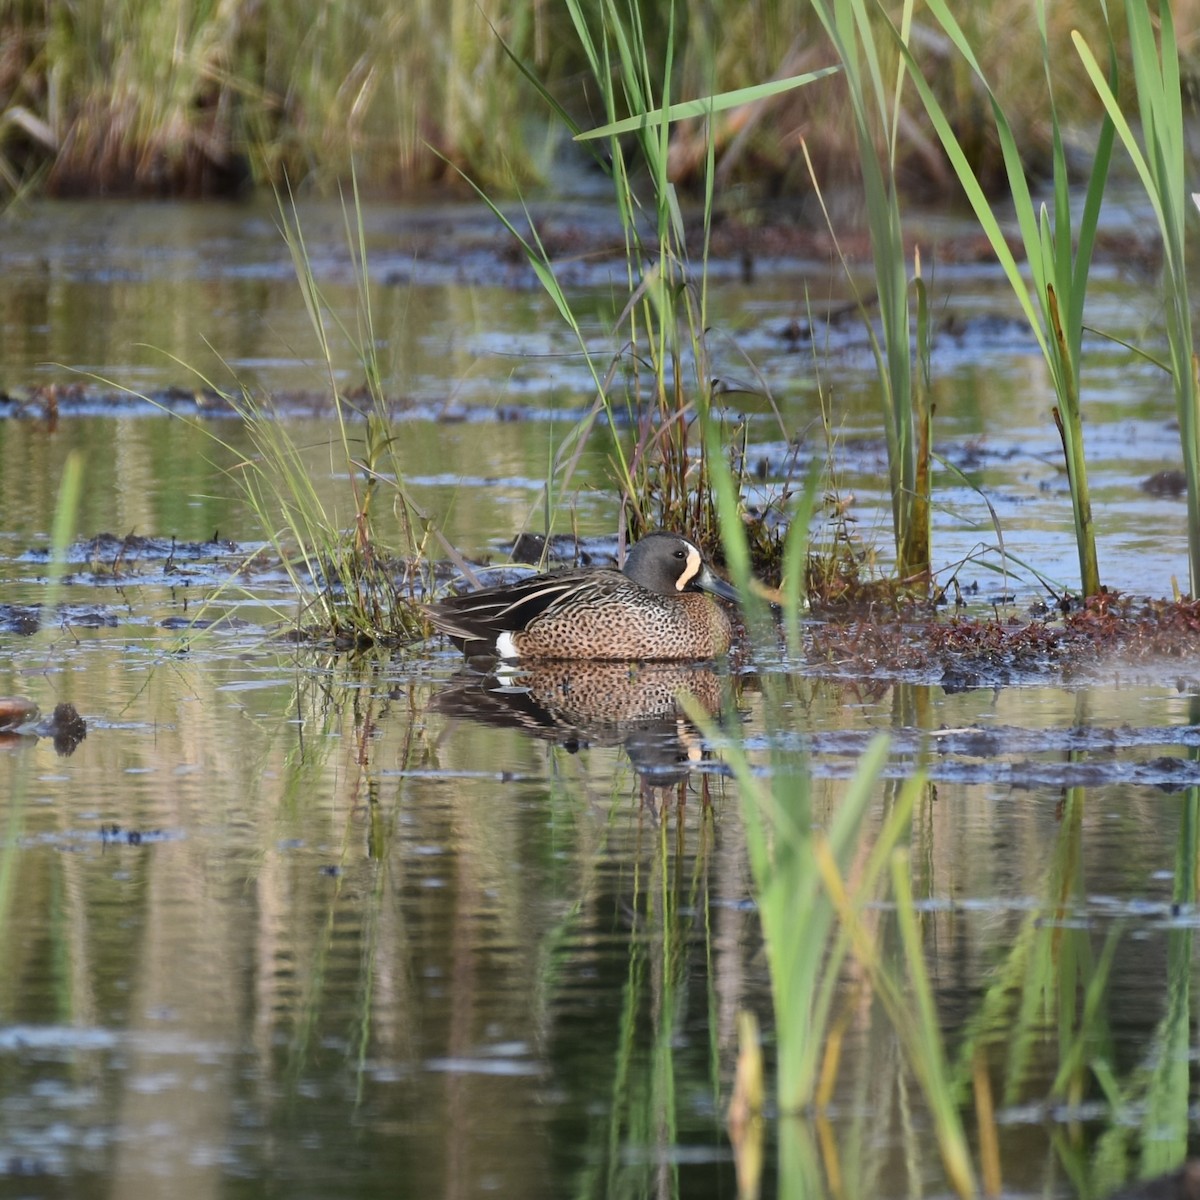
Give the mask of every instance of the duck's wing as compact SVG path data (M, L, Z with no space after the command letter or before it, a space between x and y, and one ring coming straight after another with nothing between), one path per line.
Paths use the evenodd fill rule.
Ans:
M538 617L566 606L589 603L630 582L616 568L595 569L558 571L535 575L515 583L449 597L425 607L424 611L435 628L453 638L473 640L494 638L502 633L526 630Z

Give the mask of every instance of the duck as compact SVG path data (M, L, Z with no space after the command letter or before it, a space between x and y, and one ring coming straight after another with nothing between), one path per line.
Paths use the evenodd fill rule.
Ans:
M682 535L655 530L630 547L623 567L580 568L539 573L513 583L444 598L423 608L434 629L448 636L468 658L485 657L507 660L695 661L716 658L727 652L733 640L733 619L722 601L737 603L738 591L714 573L697 546Z

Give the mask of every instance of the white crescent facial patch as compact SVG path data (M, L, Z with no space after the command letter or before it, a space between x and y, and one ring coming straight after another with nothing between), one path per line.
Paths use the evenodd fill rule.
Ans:
M676 590L682 592L699 573L703 564L702 558L698 550L694 547L689 547L686 565L676 584Z

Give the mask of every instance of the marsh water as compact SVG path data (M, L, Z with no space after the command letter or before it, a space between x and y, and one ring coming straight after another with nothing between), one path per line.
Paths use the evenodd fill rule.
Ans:
M682 671L582 672L570 682L579 709L563 714L561 678L482 679L440 642L344 654L282 641L298 605L282 570L241 565L267 538L237 483L248 434L208 393L236 382L278 394L321 494L350 523L326 374L271 206L35 206L1 226L0 693L78 707L88 736L67 755L49 737L15 736L0 745L0 1197L736 1196L727 1118L742 1010L758 1014L772 1058L772 1002L738 789L723 756L736 741L765 779L806 770L815 824L829 826L872 733L895 738L865 821L868 848L909 775L925 770L908 847L927 967L949 1055L969 1040L993 1086L994 1123L979 1117L964 1064L966 1127L995 1129L1007 1196L1103 1195L1125 1180L1171 1167L1196 1139L1194 906L1200 658L951 686L919 673L882 676L869 661L815 662L762 634L738 662ZM376 206L365 211L375 327L408 485L464 555L502 561L515 533L543 526L547 464L593 394L570 334L483 211ZM934 351L937 564L984 611L1026 620L1029 604L1076 577L1070 509L1044 368L1003 284L987 264L930 265L953 222L929 220L924 263L940 325ZM888 559L888 497L870 348L857 321L820 321L847 291L828 260L776 258L714 269L711 342L723 405L746 420L763 505L827 452L821 396L831 409L837 489L863 541ZM843 1055L823 1113L771 1118L763 1195L948 1195L925 1101L892 1026L849 965L839 986ZM1092 337L1083 386L1102 575L1114 589L1164 596L1187 578L1184 501L1142 482L1181 461L1169 380L1118 342ZM1096 266L1090 324L1125 341L1162 348L1154 275L1121 256ZM330 306L353 325L356 279L338 206L302 208L307 254ZM604 545L618 511L605 435L591 439L558 523ZM566 257L562 267L595 347L605 347L627 294L614 261ZM63 465L77 451L85 491L65 575L52 588L47 554ZM604 229L605 212L580 202L534 214L560 231ZM659 699L683 687L726 724L710 738ZM351 338L330 326L339 386L362 382ZM1104 1068L1055 1081L1064 1061L1084 1051ZM1117 207L1109 224L1137 226L1138 213Z

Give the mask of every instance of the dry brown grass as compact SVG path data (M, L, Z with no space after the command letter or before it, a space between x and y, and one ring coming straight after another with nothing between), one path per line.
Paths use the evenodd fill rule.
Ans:
M497 31L584 126L605 120L597 95L585 84L575 35L562 8L514 0L418 0L315 3L301 23L287 0L232 0L209 6L203 20L179 0L146 0L121 6L13 4L0 19L0 177L11 191L38 177L51 192L188 194L230 192L250 181L330 182L347 177L352 157L366 187L408 191L445 177L447 159L497 191L537 176L550 116L504 52ZM829 64L835 58L807 5L797 0L718 0L717 6L683 5L673 98L695 97ZM719 182L751 179L773 192L802 197L809 190L799 145L805 140L825 186L854 183L854 156L844 153L852 135L843 86L835 79L721 116L717 135ZM991 0L965 7L973 43L1036 172L1049 138L1037 34L1028 0ZM968 71L920 15L913 41L984 178L995 178L1000 166L990 114ZM1091 4L1054 4L1048 14L1060 114L1085 140L1099 110L1069 40L1077 26L1098 50L1105 39L1099 8ZM902 180L914 192L936 193L955 188L915 95L909 94L903 125ZM704 131L684 123L674 130L670 169L678 181L697 181L704 167ZM1186 79L1200 78L1200 0L1177 0L1175 10ZM643 5L651 62L665 54L664 17ZM1119 49L1124 48L1123 5L1111 4Z

